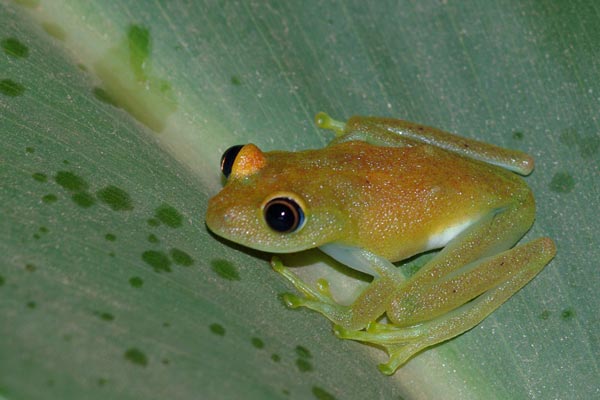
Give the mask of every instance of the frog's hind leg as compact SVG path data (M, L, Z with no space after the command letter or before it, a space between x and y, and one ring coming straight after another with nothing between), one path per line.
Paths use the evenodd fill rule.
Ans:
M421 143L432 145L457 154L494 165L499 166L526 176L531 173L535 164L532 157L520 151L507 149L487 143L455 135L435 128L397 119L355 116L350 118L344 126L343 132L348 138L352 137L356 139L357 135L362 135L367 142L382 145L403 146L409 143ZM320 126L330 129L328 123Z
M385 374L391 374L415 354L426 348L454 337L474 327L532 279L546 264L552 257L555 250L553 242L547 238L540 238L494 257L486 262L498 265L510 261L519 263L520 267L519 272L512 274L504 281L473 300L443 315L428 321L411 326L401 327L390 324L372 323L363 331L351 331L336 325L334 330L337 336L344 339L348 339L371 343L383 347L389 356L389 361L378 368Z
M390 318L397 326L409 326L432 319L451 311L520 272L525 264L506 251L512 247L530 227L533 222L535 210L532 195L527 191L509 204L491 211L449 242L444 249L407 281L398 292L387 311ZM545 261L537 271L541 270L554 254L554 247L547 253L531 254Z

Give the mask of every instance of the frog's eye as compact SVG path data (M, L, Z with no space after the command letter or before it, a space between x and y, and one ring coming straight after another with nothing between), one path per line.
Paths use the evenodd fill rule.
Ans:
M237 156L240 151L245 145L236 145L227 149L223 154L221 158L220 168L224 176L228 178L231 173L234 162Z
M279 233L290 233L295 231L302 226L304 219L304 212L297 202L290 198L284 197L279 197L271 200L265 205L263 211L265 221L270 228Z

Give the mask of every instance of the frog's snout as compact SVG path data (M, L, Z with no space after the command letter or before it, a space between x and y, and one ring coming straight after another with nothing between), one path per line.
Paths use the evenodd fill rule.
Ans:
M227 201L218 195L209 200L205 220L207 226L213 233L226 238L230 238L234 233L239 231L242 227L246 226L248 222L244 216L246 214L245 209L241 206Z
M231 216L226 216L230 213L224 212L221 202L219 202L216 196L209 200L206 214L205 219L206 224L212 232L217 234L221 234L221 228L227 225L227 221L231 219Z

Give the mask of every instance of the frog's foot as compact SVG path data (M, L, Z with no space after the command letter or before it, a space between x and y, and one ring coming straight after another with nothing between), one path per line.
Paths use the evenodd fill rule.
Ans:
M329 283L326 279L322 278L317 280L316 285L317 283L317 289L321 294L327 298L332 300L333 302L333 298L330 291Z
M378 365L378 369L383 373L387 375L391 375L414 355L423 349L435 343L428 343L427 332L417 327L399 328L389 324L370 323L365 330L352 330L346 329L338 325L334 326L334 332L339 338L353 340L370 343L378 346L384 349L389 357L388 363Z
M318 112L315 117L315 121L316 125L320 128L331 130L335 132L336 136L342 136L344 133L345 123L338 121L332 118L324 112Z
M332 297L329 290L329 283L324 279L317 280L317 289L313 288L284 266L281 260L277 257L273 257L271 263L273 269L284 277L294 285L294 286L307 297L301 297L291 294L284 294L283 299L287 306L292 308L303 307L309 308L322 314L335 323L343 324L351 317L351 311L349 307L343 306L337 303Z
M272 268L293 284L297 289L308 297L308 299L302 299L292 295L285 295L290 299L294 299L290 302L286 301L290 307L294 307L303 306L303 304L299 304L304 300L314 300L325 303L335 303L329 293L329 286L327 281L321 278L318 283L318 288L316 289L307 284L285 266L279 257L274 256L271 261Z

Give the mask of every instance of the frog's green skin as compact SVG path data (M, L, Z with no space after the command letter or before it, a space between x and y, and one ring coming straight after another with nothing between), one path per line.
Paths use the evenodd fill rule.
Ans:
M521 178L507 169L526 175L533 169L533 160L526 154L463 138L432 128L398 120L369 117L353 117L344 125L321 113L317 117L317 125L336 131L338 136L327 148L297 152L263 152L253 145L245 145L235 158L230 175L223 190L209 201L206 221L209 228L218 235L251 248L276 253L289 253L317 247L327 254L350 267L373 275L373 281L349 307L336 303L328 292L326 281L316 289L306 284L274 258L272 266L307 297L285 296L290 307L304 306L322 313L335 324L335 333L341 338L362 341L382 346L390 356L388 363L379 366L384 373L391 374L417 352L473 328L536 275L555 255L555 246L550 238L542 238L510 249L528 230L534 221L535 205L531 191ZM270 199L283 197L294 200L303 210L306 219L296 231L286 233L276 232L266 223L263 209ZM413 276L408 279L391 263L434 248L444 248Z

